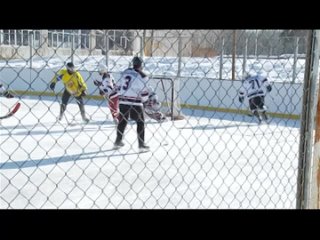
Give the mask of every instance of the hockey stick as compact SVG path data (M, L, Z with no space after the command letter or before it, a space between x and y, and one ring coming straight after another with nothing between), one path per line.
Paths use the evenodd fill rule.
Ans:
M242 106L244 106L244 102L241 102L237 112L238 115L245 115L251 117L255 116L251 113L250 107L249 109L249 113L246 113L246 112L245 108L244 110Z
M19 109L21 105L21 103L20 102L16 103L16 104L11 111L7 112L9 113L3 116L0 116L0 119L5 119L10 117L14 115Z
M13 93L14 94L13 97L14 98L20 99L21 101L21 95L19 94L14 90L9 87L9 84L8 86L5 82L4 84L1 80L1 84L5 86L5 87L9 93Z

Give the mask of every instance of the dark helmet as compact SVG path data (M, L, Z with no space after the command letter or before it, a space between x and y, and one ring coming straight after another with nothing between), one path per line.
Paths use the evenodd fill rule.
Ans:
M67 70L72 71L70 72L74 72L75 71L75 67L73 63L72 62L68 62L66 65Z
M136 58L135 56L132 60L132 63L134 68L138 68L142 66L143 61L141 57L136 56Z

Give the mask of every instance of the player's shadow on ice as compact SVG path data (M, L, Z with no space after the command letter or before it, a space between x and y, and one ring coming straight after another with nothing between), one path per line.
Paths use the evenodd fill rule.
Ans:
M127 152L121 153L113 149L109 149L107 150L83 153L71 155L64 155L57 157L48 158L33 160L29 159L25 160L8 162L2 163L0 165L0 169L19 169L31 167L37 167L57 164L67 162L74 162L84 160L90 160L102 158L105 158L106 161L112 161L112 158L117 157L132 155L137 155L141 153L137 152ZM101 155L101 153L109 153L111 154L107 154Z
M115 129L115 126L113 122L104 120L105 121L95 121L90 123L90 122L84 125L78 124L72 125L60 124L58 123L54 125L51 123L42 123L40 122L36 124L30 124L18 126L12 126L4 127L1 129L10 130L15 130L22 129L25 131L16 132L12 133L10 132L12 131L1 134L0 135L1 136L12 135L10 136L20 135L24 136L25 135L42 135L60 133L67 132L65 133L78 132L82 130L89 131L94 131L110 129ZM99 126L99 129L95 128L88 128L88 126ZM47 128L46 129L40 130L36 130L37 127ZM63 128L52 130L56 126L62 127Z

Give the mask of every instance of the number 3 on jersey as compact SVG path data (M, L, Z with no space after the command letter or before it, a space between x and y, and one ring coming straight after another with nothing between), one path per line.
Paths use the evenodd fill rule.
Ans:
M127 90L129 87L130 81L133 79L129 76L126 76L125 79L126 80L124 86L123 85L123 90Z

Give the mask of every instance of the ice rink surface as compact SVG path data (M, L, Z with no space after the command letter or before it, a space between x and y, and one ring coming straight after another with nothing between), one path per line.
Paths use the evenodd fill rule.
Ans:
M55 121L58 115L60 98L44 97L40 98L26 98L20 99L22 106L15 116L1 121L0 135L1 139L0 150L0 208L10 209L41 208L149 208L209 208L218 209L295 208L295 202L299 139L299 121L284 119L271 119L269 123L257 124L255 119L245 115L194 110L183 110L186 119L178 121L167 121L160 124L150 119L146 119L146 142L152 149L146 153L139 153L135 123L130 122L126 128L124 140L125 146L119 150L112 149L116 134L116 129L105 101L95 100L86 100L86 111L91 120L87 125L82 124L78 106L73 99L67 107L66 118L59 122ZM18 99L1 99L1 114L6 112Z

